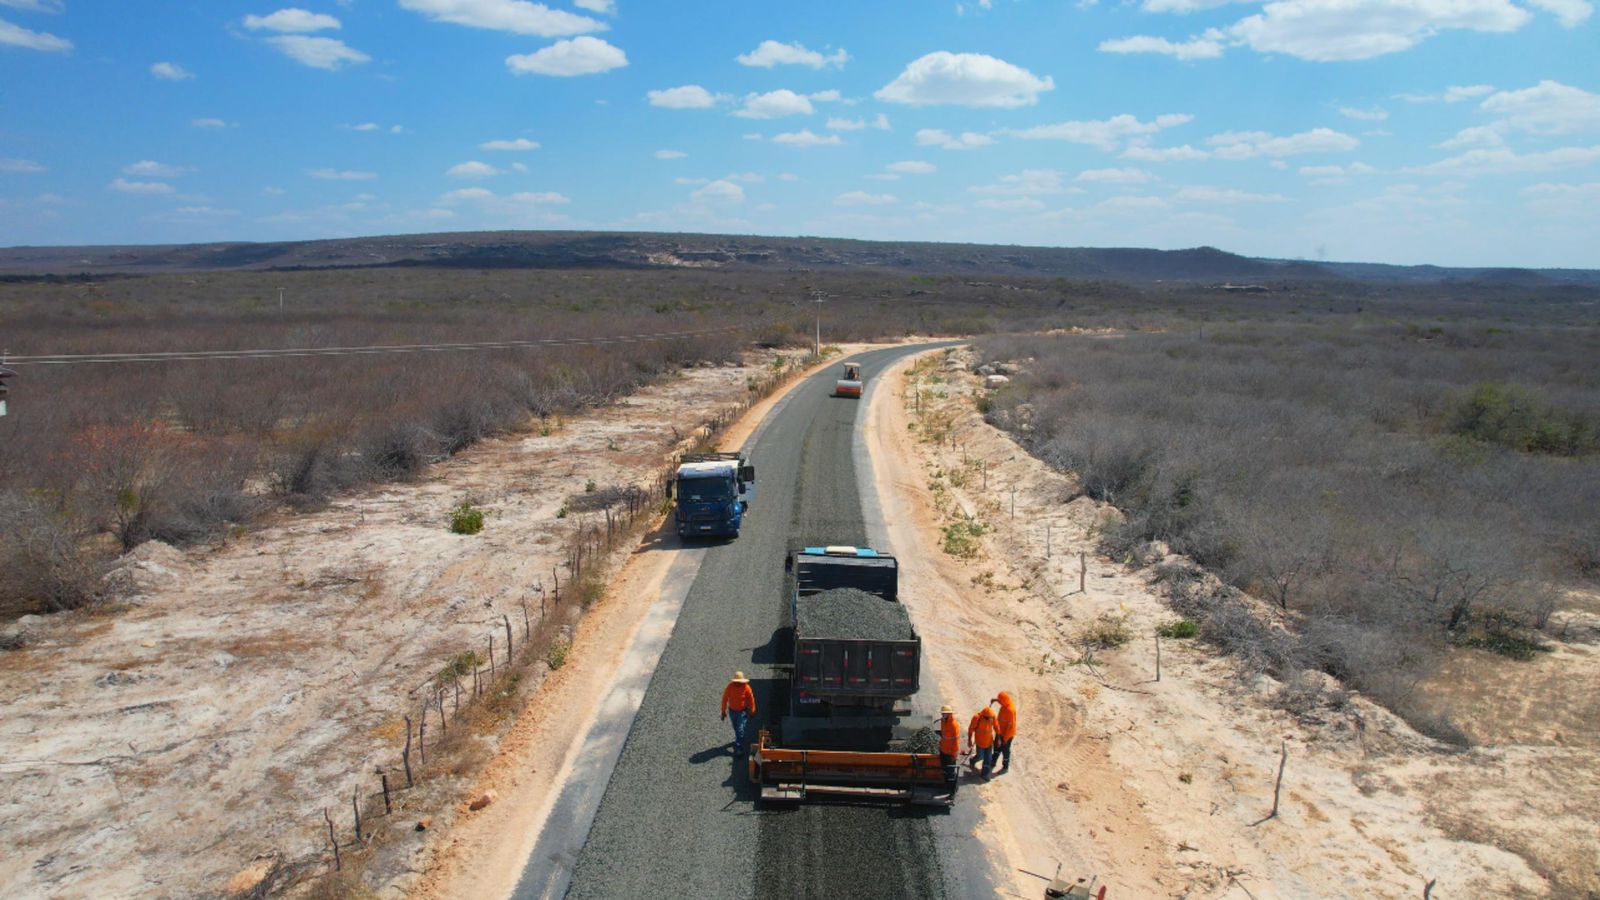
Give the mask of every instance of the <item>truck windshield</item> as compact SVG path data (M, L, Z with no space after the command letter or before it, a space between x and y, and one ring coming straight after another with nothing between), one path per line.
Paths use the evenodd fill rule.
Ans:
M726 478L714 477L702 477L698 478L682 478L679 482L679 498L684 501L697 502L718 502L730 500L734 495L732 482Z

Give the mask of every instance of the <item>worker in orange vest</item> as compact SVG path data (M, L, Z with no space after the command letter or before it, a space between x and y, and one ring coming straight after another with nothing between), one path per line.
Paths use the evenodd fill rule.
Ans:
M960 750L960 729L952 706L944 704L941 708L941 716L939 724L939 752L947 783L953 796L958 784L958 757Z
M748 680L742 671L736 671L723 692L721 707L721 718L726 721L731 715L734 734L733 749L735 756L744 754L746 729L749 720L756 708L754 695Z
M972 766L975 771L981 763L985 780L991 778L994 759L994 745L996 738L997 718L992 708L986 704L972 719L969 725L968 740L969 749L973 754Z
M999 764L999 772L1008 770L1011 756L1011 746L1017 730L1017 717L1015 701L1007 691L1001 691L996 698L992 699L991 704L998 704L999 708L996 718L996 738L994 754L994 761Z

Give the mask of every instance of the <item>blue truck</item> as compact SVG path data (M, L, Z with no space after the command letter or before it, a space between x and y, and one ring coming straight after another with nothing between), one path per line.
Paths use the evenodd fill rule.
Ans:
M674 516L679 537L737 537L754 492L755 471L753 466L741 453L688 453L681 459L674 482Z

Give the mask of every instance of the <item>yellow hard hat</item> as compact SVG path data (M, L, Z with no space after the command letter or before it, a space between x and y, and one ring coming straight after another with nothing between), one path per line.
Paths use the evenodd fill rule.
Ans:
M954 714L955 711L951 705L946 704L942 706L940 710L941 714Z
M736 671L732 680L735 682L748 683L748 680L742 671Z

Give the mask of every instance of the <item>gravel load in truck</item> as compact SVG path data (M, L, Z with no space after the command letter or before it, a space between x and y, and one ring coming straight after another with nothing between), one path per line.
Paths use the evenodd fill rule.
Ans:
M903 605L860 589L845 587L824 591L804 597L797 604L796 635L837 640L910 640L916 636L908 612Z

